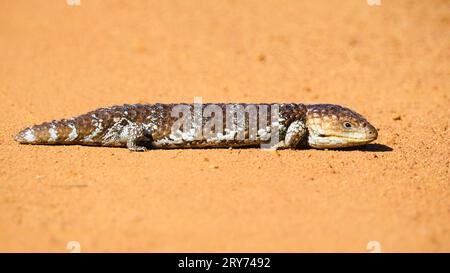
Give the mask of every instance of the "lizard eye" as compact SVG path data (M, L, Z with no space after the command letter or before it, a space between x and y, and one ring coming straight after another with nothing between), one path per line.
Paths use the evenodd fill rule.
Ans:
M352 124L349 122L344 122L343 124L345 128L352 128Z

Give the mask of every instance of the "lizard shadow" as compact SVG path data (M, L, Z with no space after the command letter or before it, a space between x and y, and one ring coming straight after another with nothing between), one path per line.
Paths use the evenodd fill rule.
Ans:
M340 148L333 148L327 149L331 151L333 150L340 151L353 151L376 152L390 152L394 149L386 145L380 144L367 144L365 145L352 147ZM163 149L172 150L227 150L231 148L226 146L216 147L168 147L164 148L158 147L154 147L150 145L144 145L150 150L165 150ZM80 146L92 148L98 148L98 145L90 145L68 144L57 144L59 145L51 144L39 144L42 146ZM250 145L248 146L244 146L232 147L232 149L256 149L260 148L259 145ZM110 146L106 148L117 149L126 149L126 147L120 147ZM307 147L302 147L297 150L312 150L315 148Z
M365 145L357 146L353 147L339 148L333 148L328 150L345 151L353 151L376 152L390 152L394 149L384 144L367 144ZM162 148L150 147L150 149L177 149L184 150L188 149L193 150L227 150L231 147L221 146L223 147L188 147L190 148L184 147L178 147ZM244 146L232 147L232 149L240 150L241 149L245 150L250 149L248 150L261 148L259 145L250 145L248 146ZM310 147L302 147L295 150L310 150L315 149Z
M356 151L375 152L389 152L393 151L393 148L383 144L379 144L375 143L376 144L368 144L360 146L351 147L341 148L330 149L330 150L349 151Z

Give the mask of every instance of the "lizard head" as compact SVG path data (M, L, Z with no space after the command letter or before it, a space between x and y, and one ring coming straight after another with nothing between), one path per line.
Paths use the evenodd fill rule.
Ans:
M377 129L373 126L361 115L349 109L338 105L324 104L307 105L306 125L308 129L308 145L314 148L324 149L327 148L336 148L357 146L369 143L377 139L378 134Z

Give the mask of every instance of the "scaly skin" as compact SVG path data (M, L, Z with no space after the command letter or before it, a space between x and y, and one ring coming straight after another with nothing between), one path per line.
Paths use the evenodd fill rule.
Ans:
M141 151L151 148L189 148L254 146L265 144L277 149L311 147L319 149L347 147L361 145L371 142L377 138L377 130L363 117L354 111L337 105L323 104L313 104L309 105L301 104L217 104L139 104L116 106L108 108L101 108L83 115L72 118L49 122L27 128L18 133L15 140L24 144L57 144L68 145L72 144L102 146L125 147L134 151ZM188 123L177 131L175 126L180 124L180 115L173 115L174 108L182 106L190 114L194 122ZM231 111L243 110L244 123L240 123L227 116ZM195 118L197 113L203 113L204 118L196 123ZM271 112L278 108L278 114L271 120ZM274 144L270 141L275 139Z

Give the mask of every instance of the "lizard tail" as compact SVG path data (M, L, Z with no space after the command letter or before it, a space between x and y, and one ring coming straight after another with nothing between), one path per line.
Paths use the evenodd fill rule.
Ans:
M21 131L15 136L15 140L20 143L27 144L79 144L83 143L88 144L95 144L98 133L102 130L102 126L101 122L86 115L85 115L72 119L64 119L56 121L47 122L27 128Z

